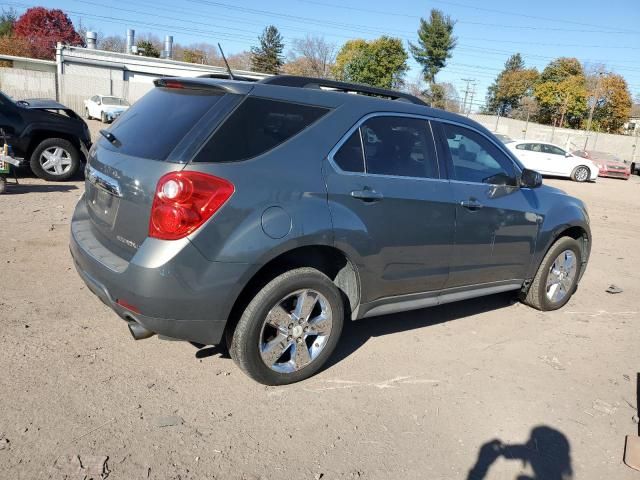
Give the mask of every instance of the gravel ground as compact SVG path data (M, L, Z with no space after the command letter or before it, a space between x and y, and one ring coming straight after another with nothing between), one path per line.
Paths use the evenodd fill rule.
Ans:
M640 177L625 181L601 179L594 185L558 180L544 180L586 200L590 212L594 238L590 264L578 292L564 309L549 313L538 312L500 295L428 309L349 323L331 364L313 379L286 387L267 387L254 383L241 373L219 347L196 349L192 344L151 339L134 343L122 322L86 289L74 270L68 249L69 219L84 186L81 182L50 184L29 177L0 198L0 400L0 479L66 478L74 463L69 459L78 454L84 465L108 455L109 479L355 479L453 479L468 478L505 479L526 478L633 479L639 475L622 464L624 436L635 432L635 378L640 364L639 293ZM604 292L612 282L625 290L616 296Z

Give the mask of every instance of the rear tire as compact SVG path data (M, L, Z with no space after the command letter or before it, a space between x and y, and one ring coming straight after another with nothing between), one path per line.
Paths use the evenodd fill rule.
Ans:
M5 193L6 189L7 182L5 177L1 175L0 176L0 194L1 194Z
M571 179L575 181L580 183L588 181L590 178L591 172L589 168L585 166L577 166L573 171L571 175Z
M582 265L582 252L581 247L578 241L569 237L562 237L554 243L545 256L542 261L531 285L523 301L526 304L536 309L543 311L549 311L558 309L565 305L576 291L578 280L580 276ZM561 255L566 254L566 252L571 252L575 266L575 271L571 279L567 276L562 287L556 286L556 288L560 288L566 292L562 297L555 300L553 298L553 294L550 295L553 285L549 286L555 278L550 279L550 275L554 275L551 270Z
M50 181L64 181L69 179L75 175L80 167L81 161L81 157L79 151L70 141L60 138L49 138L41 142L32 153L30 160L30 167L34 174L42 179ZM62 150L61 166L56 171L56 167L48 167L46 154L56 149Z
M344 320L344 306L339 289L327 276L314 268L299 268L281 274L262 288L246 307L233 333L229 349L232 359L249 377L264 385L285 385L303 380L317 373L335 349L341 333ZM307 315L295 316L299 302L304 305L310 305ZM273 319L277 320L278 328L273 327ZM266 352L273 352L268 360ZM324 333L313 335L314 330Z

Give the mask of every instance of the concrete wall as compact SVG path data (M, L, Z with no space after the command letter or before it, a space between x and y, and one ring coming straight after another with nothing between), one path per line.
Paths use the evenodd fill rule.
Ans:
M17 68L8 68L2 67L0 70L0 90L16 100L30 98L45 98L56 99L56 74L53 72L47 72L21 69Z
M493 132L504 134L514 139L527 139L551 142L570 150L584 149L586 144L586 149L607 152L615 154L624 159L631 161L635 151L636 159L640 159L640 144L638 137L591 132L587 136L583 130L562 129L530 122L501 117L497 120L496 116L473 114L469 117L480 123ZM639 146L634 147L637 141Z

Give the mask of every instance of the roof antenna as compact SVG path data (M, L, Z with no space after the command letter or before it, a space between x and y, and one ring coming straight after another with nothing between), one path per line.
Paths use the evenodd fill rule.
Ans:
M224 62L226 66L230 79L234 80L237 78L235 78L229 65L226 58L221 46L219 42L218 45L218 46Z

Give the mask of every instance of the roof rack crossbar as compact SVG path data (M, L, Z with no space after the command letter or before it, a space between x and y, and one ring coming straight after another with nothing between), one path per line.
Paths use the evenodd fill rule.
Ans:
M408 102L424 106L428 106L425 102L413 95L392 90L333 80L289 75L278 75L265 78L259 81L261 83L273 85L285 86L303 88L312 88L319 89L323 87L336 90L347 93L350 92Z

